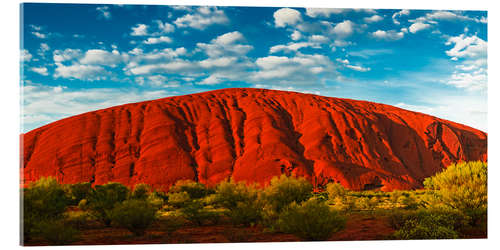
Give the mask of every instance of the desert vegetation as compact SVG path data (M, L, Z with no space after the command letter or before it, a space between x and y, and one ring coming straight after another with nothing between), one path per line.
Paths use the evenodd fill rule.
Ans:
M214 236L205 241L218 242L300 240L307 241L349 239L342 236L342 232L361 225L358 221L371 220L387 228L384 234L371 239L445 239L486 237L487 221L487 162L463 162L451 165L441 172L423 181L425 188L420 190L383 192L374 190L366 191L351 191L336 183L329 183L324 190L314 192L311 184L304 178L284 175L273 178L265 188L251 183L224 181L213 187L187 180L179 181L166 192L155 190L145 184L138 184L131 189L119 183L111 183L93 186L89 183L60 184L53 178L42 178L22 190L23 214L22 228L23 244L30 245L98 244L131 243L181 243L198 241L189 237L189 232L198 228L205 228ZM95 243L88 235L92 232L108 235Z

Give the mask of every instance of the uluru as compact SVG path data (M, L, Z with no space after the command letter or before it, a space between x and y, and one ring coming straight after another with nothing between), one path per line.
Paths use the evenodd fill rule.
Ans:
M424 179L435 174L453 162L478 160L487 161L487 134L474 128L428 115L378 103L275 90L243 88L225 89L122 105L77 115L54 122L21 135L21 185L27 184L44 176L54 176L62 183L90 182L96 185L111 182L119 182L129 186L139 183L146 183L157 189L166 190L178 180L189 179L210 185L232 178L236 181L256 182L265 185L272 177L284 174L303 176L317 187L321 187L330 182L337 182L349 189L360 190L378 189L383 191L413 189L421 188Z

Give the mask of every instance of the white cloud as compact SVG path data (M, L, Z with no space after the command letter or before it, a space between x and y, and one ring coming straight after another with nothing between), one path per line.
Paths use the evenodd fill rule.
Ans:
M398 18L406 15L406 16L410 14L410 11L408 10L402 10L398 12L395 12L392 17L394 23L398 25L400 24L400 20L399 22Z
M98 12L100 17L101 17L107 20L111 19L111 12L109 11L109 7L107 6L99 6L101 7L97 7L96 9Z
M453 58L461 58L465 57L472 58L482 56L486 56L487 52L487 42L483 40L475 35L467 37L465 34L461 34L460 36L450 37L446 43L446 45L450 45L454 44L454 47L446 52L447 55Z
M99 65L115 67L119 63L123 62L123 57L116 49L111 52L105 50L97 49L92 49L87 51L82 59L80 59L80 63L84 64L95 65Z
M238 41L244 41L245 39L241 33L237 31L222 34L213 40L209 44L205 43L197 43L197 50L202 51L210 57L216 57L234 55L244 55L250 51L254 47L250 45L235 43Z
M258 58L255 63L259 68L259 70L254 72L250 77L250 81L260 84L263 80L265 84L268 80L272 80L273 84L281 85L281 84L304 85L312 86L320 84L318 74L322 74L326 77L333 77L337 74L333 64L326 55L314 54L310 55L298 53L295 57L275 56L270 56Z
M372 23L381 21L382 19L383 21L383 17L382 17L378 15L374 15L370 17L365 17L363 20L368 23Z
M471 91L477 91L486 90L487 86L487 71L482 68L472 72L455 72L451 77L446 83L454 86L458 88L463 88L467 89Z
M82 56L81 50L77 49L68 49L70 48L63 50L55 50L53 53L53 58L54 62L59 63L57 62L69 61L78 58Z
M159 37L151 37L144 41L145 44L152 44L167 43L171 43L172 41L173 40L169 37L165 36L161 36Z
M276 11L275 11L273 15L276 28L277 27L284 27L288 25L294 25L300 21L302 20L300 12L294 9L286 8L282 8Z
M157 24L158 28L162 34L165 33L170 33L174 31L175 29L174 25L171 24L166 22L164 24L161 20L157 20L155 21Z
M202 85L213 85L217 84L221 82L221 80L218 76L214 75L210 75L210 76L204 79L199 83Z
M223 45L228 45L233 44L237 41L245 40L242 34L238 31L235 31L233 32L226 33L217 37L214 41L214 43L220 44Z
M48 45L45 43L41 43L40 46L40 50L43 52L49 51L50 49L49 45Z
M368 67L368 68L357 65L346 65L346 67L356 71L364 72L372 70Z
M314 18L319 17L324 17L328 18L329 17L333 14L339 14L345 11L346 11L346 9L334 8L306 8L306 15L307 15Z
M47 35L43 33L35 31L31 33L33 34L33 35L41 39L43 39L47 38Z
M449 38L445 45L454 45L454 47L444 52L454 61L460 61L456 67L457 71L455 71L445 83L459 88L463 88L472 91L485 91L487 88L487 42L483 40L475 35L471 36L467 36L464 34Z
M200 66L204 68L221 67L227 67L233 64L237 61L237 58L235 57L222 57L218 58L211 58L203 60L199 62Z
M138 24L134 27L132 27L132 31L130 35L133 36L144 36L148 35L148 25L142 24Z
M180 70L189 70L194 68L195 66L190 62L185 60L179 59L175 59L175 60L167 62L155 64L137 65L136 66L129 69L132 74L137 75L151 74L160 73L174 73Z
M64 86L55 86L55 87L39 85L24 85L21 90L23 94L22 119L24 130L28 131L35 128L60 119L86 112L118 105L148 100L156 99L172 95L172 92L168 92L164 90L148 91L143 91L132 88L123 89L117 88L89 88L82 90L70 90Z
M302 48L308 47L319 48L319 45L316 43L306 42L302 42L294 43L296 42L291 42L286 45L276 45L271 47L269 51L271 54L276 53L282 51L286 52L297 51Z
M48 75L48 71L46 67L34 67L30 68L30 70L39 74L46 76Z
M218 9L215 7L204 7L206 6L197 8L196 13L192 14L190 13L176 19L174 22L177 27L190 27L196 29L202 30L211 25L216 24L228 24L229 20L223 10Z
M386 31L382 30L378 30L374 32L373 31L372 36L378 39L389 40L399 40L403 38L404 38L404 32L402 31L398 32L394 30L390 30Z
M107 78L108 73L105 69L100 66L92 65L87 65L75 64L68 66L66 66L60 63L56 63L56 67L54 77L56 78L60 78L77 79L81 80L90 81L102 80Z
M32 58L32 54L26 49L22 49L20 54L20 58L22 62L27 62L31 60Z
M362 72L366 72L372 70L368 67L363 67L359 65L354 65L350 64L349 60L347 59L341 59L339 58L335 60L343 64L344 64L345 67L356 71Z
M295 30L294 31L291 35L291 39L295 41L300 40L302 38L302 34L299 31Z
M329 42L329 38L325 36L321 35L313 35L309 37L309 40L312 42L322 43L326 43Z
M409 28L409 30L411 33L415 33L422 30L428 29L432 25L425 23L419 22L415 22L417 23L413 23Z
M353 31L353 22L352 22L349 20L344 20L343 22L336 24L332 31L333 33L343 37L351 35Z

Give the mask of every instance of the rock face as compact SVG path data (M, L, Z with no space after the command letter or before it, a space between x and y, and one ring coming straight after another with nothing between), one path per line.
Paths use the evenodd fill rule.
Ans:
M22 135L21 168L22 185L34 181L43 176L53 176L63 183L90 182L94 184L102 184L113 181L132 186L138 183L147 183L156 188L166 190L179 179L190 179L212 185L231 177L238 181L257 182L265 185L274 176L283 174L304 176L318 188L330 182L338 182L349 189L358 190L379 189L384 190L420 188L424 178L431 176L453 162L476 160L487 161L487 134L469 127L427 115L381 104L298 93L258 89L225 89L215 91L123 105L78 115L57 121Z

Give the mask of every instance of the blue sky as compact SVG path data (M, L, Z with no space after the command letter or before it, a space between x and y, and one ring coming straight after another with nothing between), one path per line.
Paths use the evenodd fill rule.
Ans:
M251 7L207 7L119 5L23 4L21 26L21 45L22 131L25 132L62 118L89 111L121 104L231 87L252 87L287 90L384 103L441 117L487 131L487 13L480 11L346 9L326 9Z

